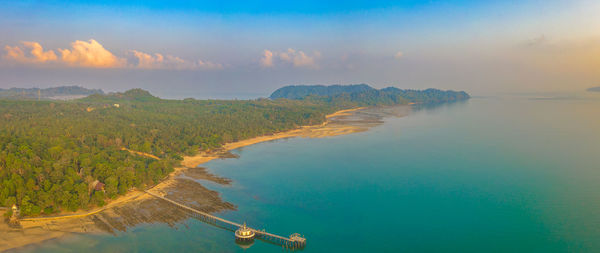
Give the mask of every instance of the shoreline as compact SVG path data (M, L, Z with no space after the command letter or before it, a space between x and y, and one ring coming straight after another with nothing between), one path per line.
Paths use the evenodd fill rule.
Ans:
M173 172L171 172L167 178L156 185L146 190L165 196L166 192L165 189L173 185L175 177L192 168L196 168L200 165L216 159L227 158L222 155L233 150L260 143L282 139L298 137L319 138L355 133L368 130L366 128L347 125L339 125L335 127L326 127L331 123L330 119L336 117L352 115L353 112L365 109L364 107L355 108L342 110L326 115L326 121L321 124L304 126L294 129L269 135L265 135L239 141L224 144L221 148L210 151L202 151L195 155L191 156L184 156L180 166L175 167Z
M58 216L31 218L21 219L21 229L10 228L5 222L0 223L0 231L8 235L0 239L0 252L42 243L50 240L57 239L70 234L93 233L99 230L91 230L78 223L84 223L83 219L96 215L112 208L151 198L149 195L138 189L133 189L126 194L108 202L105 206L85 211L80 211L73 213L64 213ZM167 195L167 189L176 185L176 180L179 175L190 169L195 168L202 164L216 159L227 158L224 154L236 149L264 142L294 137L317 138L349 134L368 130L368 127L335 122L334 118L339 117L350 116L366 107L355 108L342 110L326 115L326 120L322 124L316 125L302 126L295 129L224 144L221 148L210 151L201 151L192 156L184 156L180 164L166 178L147 190L163 196ZM155 159L160 159L153 155L122 148L124 150L133 154L145 156ZM11 238L8 234L18 234Z
M287 138L300 137L318 138L326 136L317 136L308 132L310 132L326 126L331 123L329 119L336 117L350 115L354 112L365 109L367 107L359 107L357 108L347 109L334 112L334 113L326 115L326 121L319 125L314 125L302 126L298 128L269 135L265 135L243 140L224 144L217 152L200 152L193 156L184 156L181 165L187 168L192 168L215 159L221 158L217 153L224 152L228 152L240 148L264 142ZM362 130L362 128L353 126L347 126L347 130ZM330 132L331 136L341 135L342 132ZM345 133L350 133L346 131Z

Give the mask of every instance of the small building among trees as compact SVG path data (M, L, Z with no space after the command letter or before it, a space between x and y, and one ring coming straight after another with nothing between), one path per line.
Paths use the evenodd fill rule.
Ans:
M95 180L95 181L91 183L91 187L93 191L100 191L104 192L105 190L105 184L99 181L100 180Z

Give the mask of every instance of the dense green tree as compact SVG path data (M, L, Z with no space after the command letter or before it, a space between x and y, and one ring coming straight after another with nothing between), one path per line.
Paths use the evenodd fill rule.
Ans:
M155 184L168 175L184 155L190 155L199 151L217 148L225 143L288 130L304 125L321 124L325 119L325 115L337 110L366 105L399 104L425 97L428 101L448 101L453 99L454 93L431 91L425 93L389 90L382 94L363 87L364 93L338 93L328 96L310 94L298 100L285 99L233 100L166 100L157 98L140 89L106 95L95 94L83 99L62 102L14 100L0 100L0 205L8 207L15 203L21 206L22 215L35 215L104 205L106 200L126 193L129 189L146 187ZM158 160L130 153L122 147L158 156ZM92 184L97 180L105 184L105 192L94 190Z

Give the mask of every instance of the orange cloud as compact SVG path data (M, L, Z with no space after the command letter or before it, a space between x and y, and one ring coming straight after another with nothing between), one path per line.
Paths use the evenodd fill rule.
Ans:
M45 63L51 61L77 67L104 68L128 68L151 69L172 69L185 70L208 69L222 69L223 65L208 61L198 60L192 61L169 55L163 55L158 53L150 54L135 50L129 51L133 54L133 58L129 57L129 61L125 58L118 57L103 47L100 43L93 39L87 41L82 41L78 40L71 43L71 49L56 49L60 52L61 58L57 57L53 50L44 51L43 47L38 42L21 42L23 46L4 46L6 53L3 58L13 61L23 63Z
M6 47L5 45L5 50L7 53L4 58L11 59L18 61L22 61L26 59L24 53L20 47L16 46L12 47L7 45Z
M41 63L49 61L53 61L57 60L57 57L53 50L44 51L42 46L36 42L21 42L24 48L30 48L28 54L24 52L23 48L16 46L12 47L7 45L4 50L8 53L5 56L5 58L17 61L23 63Z
M76 41L71 44L72 49L58 49L62 56L62 61L72 66L92 67L101 68L111 68L122 67L126 65L126 60L115 56L94 39L90 39L89 41Z

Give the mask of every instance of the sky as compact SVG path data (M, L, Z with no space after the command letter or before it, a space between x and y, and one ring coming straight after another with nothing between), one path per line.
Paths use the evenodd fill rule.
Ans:
M308 84L343 84L366 83L377 88L392 86L415 89L433 88L463 90L475 95L528 92L575 92L600 84L600 1L578 0L466 1L462 0L438 1L227 1L85 1L0 1L0 88L21 87L47 87L71 85L102 89L108 92L140 87L165 98L250 98L267 96L276 89L285 85Z

